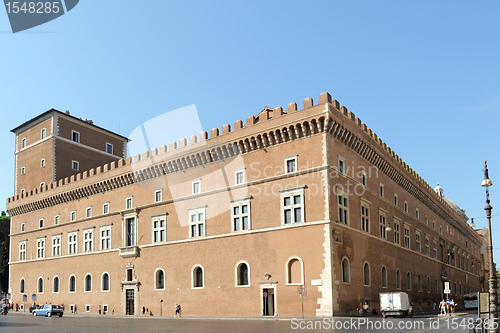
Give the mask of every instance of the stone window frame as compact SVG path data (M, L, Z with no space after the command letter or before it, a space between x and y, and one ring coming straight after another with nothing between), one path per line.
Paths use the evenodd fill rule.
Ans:
M166 242L167 228L167 221L166 214L162 214L160 215L154 216L153 215L151 224L152 228L152 242L153 244ZM155 241L155 235L158 235L158 240ZM162 220L163 222L163 227L161 224ZM155 223L157 223L157 226L155 226Z
M197 179L192 181L191 189L192 195L196 195L201 193L201 179Z
M189 221L188 220L189 230L189 238L202 237L206 236L206 206L202 206L200 207L196 207L189 209L188 215ZM193 233L193 226L195 226L196 232L197 233ZM200 232L200 226L202 226L202 232ZM200 214L202 214L202 219L200 219ZM195 218L195 220L193 220L193 215Z
M154 191L154 202L157 203L162 202L163 198L163 193L162 189L158 189Z
M92 293L93 289L93 277L91 273L89 272L85 274L84 281L84 293ZM90 282L89 284L88 278L90 275Z
M92 206L88 206L87 208L86 206L86 218L88 218L92 217Z
M280 194L280 198L281 224L283 226L288 225L292 225L298 223L305 223L305 197L304 192L305 186L297 186L299 187L288 188L279 190ZM290 210L290 214L291 222L286 224L285 211ZM295 212L296 209L300 209L300 220L296 222L295 217L296 217ZM300 203L295 203L295 197L300 196ZM285 206L285 199L288 198L291 204Z
M73 130L72 129L71 140L72 141L77 143L81 143L81 136L80 132Z
M338 217L338 222L343 224L350 225L350 213L349 206L350 208L349 199L349 195L345 190L340 187L337 187L335 193L336 191L337 197L337 201L338 211L337 209Z
M239 232L247 230L251 230L251 201L249 197L243 198L238 200L234 200L231 204L231 232ZM248 228L244 230L243 218L248 217ZM247 213L243 213L243 206L247 206ZM236 224L235 219L238 219L239 228L235 228ZM235 209L237 206L239 209L239 213L235 215Z
M363 284L366 288L367 287L371 286L371 272L370 263L369 265L368 261L364 261L363 266ZM367 271L366 269L367 267Z
M112 144L108 142L106 142L106 153L113 155L114 153L114 148L113 144ZM108 147L111 147L111 151L110 153Z
M386 211L379 208L379 215L378 213L379 219L378 221L379 225L379 235L380 239L387 240L388 240L387 233L387 213Z
M361 198L360 202L361 210L360 208L361 216L361 230L370 233L370 210L371 212L370 202Z
M346 173L346 169L345 158L339 155L338 158L338 172L341 174L345 175Z
M298 155L292 155L290 156L284 157L284 168L285 174L290 174L298 171ZM289 166L288 164L289 160L290 162L294 161L292 169L294 170L289 170Z
M61 287L61 280L58 275L55 275L52 280L52 293L60 293ZM56 278L57 280L57 292L56 289Z
M109 202L105 202L104 204L103 202L103 215L109 214Z
M26 261L27 255L27 240L23 240L19 241L19 261Z
M62 234L57 234L52 236L52 256L54 257L61 256L62 254Z
M251 287L251 278L250 280L251 275L250 266L248 262L244 260L241 260L236 263L235 268L234 274L235 276L235 287L238 288L247 288ZM247 269L248 276L247 277L248 284L240 284L241 279L240 272L240 268L242 264L246 265Z
M166 288L166 277L165 270L162 268L160 267L156 269L154 273L154 290L165 290ZM162 286L158 287L158 276L159 272L162 272L163 276Z
M37 238L37 259L42 259L46 258L46 237L44 236Z
M410 249L411 249L411 231L410 224L408 223L404 223L404 247Z
M109 272L106 271L101 274L101 292L110 292L111 288L111 281ZM108 279L108 289L104 289L104 276L107 275Z
M82 253L87 253L94 252L94 228L83 229L83 244ZM86 236L91 235L88 237Z
M78 252L78 231L70 231L72 232L68 232L68 254L77 254Z
M45 139L46 137L46 128L42 128L41 131L41 140Z
M80 169L80 165L79 161L73 160L72 161L72 165L71 163L72 169L73 170L79 171Z
M46 165L46 159L44 158L42 158L40 162L40 168L44 168Z
M387 270L386 266L382 265L381 270L381 288L382 288L386 289L388 286L387 274Z
M56 214L55 216L54 214L54 225L59 225L60 223L60 214Z
M350 262L349 258L345 256L343 256L340 262L341 264L341 270L342 284L351 284ZM347 272L346 274L345 269L347 266ZM347 265L345 267L344 263L345 261ZM346 278L347 276L347 280Z
M234 181L235 185L239 185L247 183L246 182L246 173L244 167L243 169L239 169L234 171ZM239 175L241 175L241 183L239 180Z
M76 293L77 289L76 285L77 283L76 275L75 274L71 274L68 279L68 293ZM71 281L73 277L74 281L73 285L74 289L73 290L71 289L72 285L72 283Z
M205 289L205 271L202 265L198 264L197 264L193 266L191 270L191 289ZM198 279L195 276L195 271L197 268L201 268L202 276L201 286L195 286L196 279Z
M100 246L100 250L108 250L112 248L112 242L111 244L112 239L111 234L112 234L111 225L100 226L99 236L100 234L100 240L99 242ZM106 245L104 248L103 245L103 240ZM109 229L109 235L106 234L106 230L107 232ZM109 240L109 248L108 246L108 242L105 241ZM103 235L103 230L105 233L104 237Z

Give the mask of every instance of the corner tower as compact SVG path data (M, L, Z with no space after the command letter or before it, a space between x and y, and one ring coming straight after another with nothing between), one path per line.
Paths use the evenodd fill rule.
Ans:
M14 194L22 194L27 191L45 186L51 183L78 173L125 157L128 138L97 126L90 120L84 120L70 115L69 110L64 113L55 109L51 109L11 130L16 135L15 146L15 185Z

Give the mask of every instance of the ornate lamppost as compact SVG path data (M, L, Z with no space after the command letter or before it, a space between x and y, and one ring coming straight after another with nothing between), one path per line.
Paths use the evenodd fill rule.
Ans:
M496 283L496 278L494 269L493 252L492 232L491 223L491 216L492 206L490 205L489 194L489 187L493 185L492 181L489 178L488 173L487 162L485 161L484 175L484 179L480 185L486 188L486 207L484 208L486 212L488 222L489 240L489 287L489 332L496 332L495 326L497 322L497 309L496 300L497 296Z

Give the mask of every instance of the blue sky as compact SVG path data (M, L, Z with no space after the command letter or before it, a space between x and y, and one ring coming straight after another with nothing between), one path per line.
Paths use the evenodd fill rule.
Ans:
M9 130L52 107L92 120L98 125L126 135L141 124L168 111L195 104L203 127L206 131L259 112L264 106L277 107L311 97L316 101L319 93L326 91L357 115L433 187L439 182L448 197L465 209L479 227L486 226L484 189L480 187L484 160L488 159L491 178L495 184L491 189L494 239L500 239L500 157L497 150L500 142L496 131L500 115L500 26L498 1L232 1L82 1L71 12L51 22L24 32L12 34L5 10L0 10L0 113L3 117L0 127L2 162L0 166L0 197L7 198L13 194L14 154L14 136ZM495 258L500 259L500 244L495 251ZM5 210L5 200L0 200L0 210Z

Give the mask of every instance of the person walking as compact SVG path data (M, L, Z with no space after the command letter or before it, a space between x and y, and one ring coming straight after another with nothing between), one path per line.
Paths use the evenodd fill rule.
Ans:
M75 303L74 308L74 313L77 314L77 306Z
M142 308L142 314L144 317L146 310L145 306L144 305Z
M101 315L101 305L99 305L98 308L99 315Z
M175 307L175 316L173 317L178 317L179 315L179 304L176 304Z
M446 315L446 303L444 299L443 298L439 305L440 311L440 315Z

